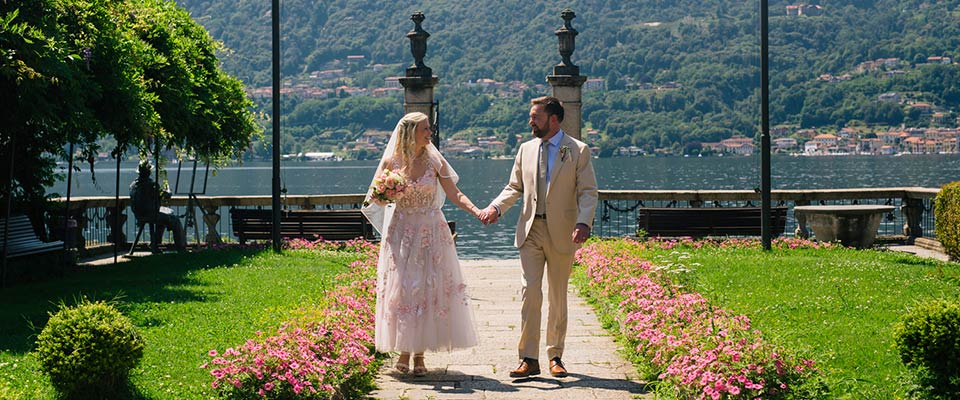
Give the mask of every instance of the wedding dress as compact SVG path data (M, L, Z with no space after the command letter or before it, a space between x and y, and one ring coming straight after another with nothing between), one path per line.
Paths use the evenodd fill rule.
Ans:
M392 213L383 233L377 275L378 282L377 293L375 339L377 350L384 351L421 352L471 347L478 342L454 241L437 199L443 193L438 178L438 166L432 164L422 176L409 184L403 197L390 206ZM443 167L450 168L442 158Z

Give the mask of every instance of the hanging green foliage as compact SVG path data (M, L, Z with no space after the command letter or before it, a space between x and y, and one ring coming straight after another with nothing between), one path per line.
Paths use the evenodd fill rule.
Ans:
M224 73L215 54L217 44L202 27L172 1L158 0L38 0L27 2L0 2L0 106L6 111L0 114L0 180L4 188L0 193L12 193L17 203L30 204L46 197L45 189L56 180L55 161L77 156L91 164L100 151L124 152L133 149L151 153L156 148L177 150L217 164L239 156L262 130L253 118L252 103L246 96L239 80ZM100 149L98 144L106 137L117 144L117 149ZM78 154L67 154L71 143Z

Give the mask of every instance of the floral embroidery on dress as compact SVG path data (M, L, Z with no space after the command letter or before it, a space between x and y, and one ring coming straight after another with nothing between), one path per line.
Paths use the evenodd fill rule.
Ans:
M453 238L446 220L436 201L440 187L436 168L431 168L416 180L410 180L404 196L395 203L393 218L381 243L381 264L378 268L378 294L375 337L377 349L384 351L417 351L461 348L475 346L477 339Z

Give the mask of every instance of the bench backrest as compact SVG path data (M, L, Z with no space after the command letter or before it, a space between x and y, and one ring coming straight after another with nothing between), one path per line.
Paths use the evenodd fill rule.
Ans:
M650 208L640 207L638 211L638 228L646 231L649 236L691 236L695 237L712 236L735 236L739 235L756 236L761 235L761 207L717 207L695 208ZM780 235L785 231L787 207L783 206L771 207L771 221L772 233L776 236Z
M314 239L321 237L326 240L351 240L359 237L369 240L375 239L374 230L360 210L286 210L281 212L280 231L280 236L284 238L295 238ZM233 232L241 242L250 239L268 239L272 238L273 217L271 209L254 209L232 208L230 212Z
M37 235L29 219L26 215L15 215L6 220L0 217L0 249L2 249L4 238L7 238L6 247L7 257L11 258L42 253L59 250L63 248L63 241L45 242L41 241Z

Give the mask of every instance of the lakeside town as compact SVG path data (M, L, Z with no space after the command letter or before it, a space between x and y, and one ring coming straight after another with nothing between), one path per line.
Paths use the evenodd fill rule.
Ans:
M960 154L958 129L960 118L951 110L911 98L907 93L884 93L877 96L876 101L898 104L920 115L930 127L913 127L883 128L860 126L837 129L833 127L800 129L795 127L771 127L772 152L801 156L840 155L864 155L893 156L903 154ZM302 100L346 96L395 97L402 98L403 89L399 82L400 76L389 75L388 71L400 70L401 65L371 64L360 54L329 63L325 69L312 72L305 76L288 78L281 89L281 94ZM367 130L346 141L333 144L336 151L313 151L305 149L297 153L283 155L287 159L312 160L340 160L345 158L364 158L363 154L379 154L389 137L390 131ZM515 135L515 141L495 136L483 136L467 139L455 137L444 139L441 146L449 156L467 158L496 158L512 156L515 144L525 140L525 133ZM682 155L715 156L725 155L748 156L758 151L759 139L735 136L718 142L692 143L685 147ZM823 74L815 79L826 84L834 84L848 80L860 74L882 72L887 78L902 74L909 63L897 58L882 58L861 63L852 70L838 75ZM531 85L518 81L500 82L487 77L453 84L480 89L482 93L501 98L521 96L525 91L545 92L547 88L543 84ZM662 148L652 149L635 146L624 146L616 149L610 156L628 157L651 156L678 156L677 149ZM664 92L683 89L682 83L672 82L648 83L625 82L624 86L629 90ZM608 90L605 78L590 78L583 84L583 92ZM255 99L268 99L272 89L268 87L247 88L248 94ZM587 125L582 135L587 143L595 143L601 133ZM357 86L356 77L362 73L379 74L385 77L368 80L365 87ZM954 64L953 58L942 56L928 56L925 64ZM599 148L594 148L595 154L599 154Z
M834 155L867 155L890 156L905 154L959 154L958 139L960 130L953 128L904 128L874 133L864 133L854 128L844 128L835 133L818 133L813 129L804 129L793 132L791 137L778 137L771 140L771 152L805 156ZM735 137L715 143L702 143L703 148L718 154L751 155L758 150L752 138ZM775 128L770 135L777 136Z
M818 133L813 129L803 129L792 132L783 128L771 129L772 136L791 134L791 137L777 137L771 140L771 152L799 156L833 156L856 155L893 156L912 154L960 154L960 128L906 128L874 133L864 133L855 128L844 128L835 133ZM505 152L506 143L494 137L481 137L474 143L461 139L447 139L442 141L441 147L448 156L466 158L510 158ZM697 154L705 156L751 156L760 150L752 138L737 136L717 142L700 144L702 150ZM357 142L349 144L354 151L362 150L376 155L389 139L390 131L371 131L364 133ZM296 159L306 161L343 160L335 152L303 152L305 153L283 155L285 159ZM622 157L667 156L675 155L663 148L651 154L636 146L618 148L614 155ZM596 130L588 129L584 132L588 142L599 134ZM519 140L525 140L522 135L517 135ZM595 155L599 148L593 148Z

